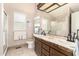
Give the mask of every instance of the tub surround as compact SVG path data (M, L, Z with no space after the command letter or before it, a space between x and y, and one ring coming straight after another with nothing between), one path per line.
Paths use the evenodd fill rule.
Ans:
M47 35L47 36L44 36L44 35L33 34L34 37L35 37L35 41L36 41L35 44L36 44L37 40L40 41L44 43L44 40L45 42L49 42L44 44L46 44L49 46L51 45L51 46L54 46L55 45L56 46L55 49L56 49L57 46L57 48L60 52L62 52L63 54L60 53L59 52L56 54L57 51L56 52L54 51L53 54L49 52L49 53L47 53L47 57L48 55L56 55L59 56L60 55L63 56L64 54L65 53L65 55L73 55L73 52L75 48L75 43L67 41L67 38L66 37L62 37L62 36L56 36L56 35L49 36ZM44 53L44 49L47 51L46 49L47 49L47 47L39 46L45 48L43 49L43 53ZM36 52L38 55L42 55L41 51L40 53ZM52 52L52 50L53 48L51 48L47 50L50 50ZM66 53L66 50L68 53ZM46 54L46 51L45 54L43 54L44 55ZM35 47L36 50L36 47ZM50 44L50 43L52 43ZM54 44L52 45L52 44ZM37 51L35 50L35 51ZM63 52L65 52L63 53ZM41 45L41 44L40 44ZM43 45L43 44L42 45ZM42 50L42 49L41 49ZM55 53L54 53L55 52Z

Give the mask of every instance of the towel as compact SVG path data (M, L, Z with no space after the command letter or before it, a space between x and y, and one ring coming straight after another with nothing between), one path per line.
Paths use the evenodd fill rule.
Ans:
M26 39L26 32L22 31L24 32L20 31L22 32L14 32L14 40L22 40Z

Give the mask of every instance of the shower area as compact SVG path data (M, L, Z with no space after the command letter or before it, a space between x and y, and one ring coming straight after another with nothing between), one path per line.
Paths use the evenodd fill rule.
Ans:
M3 11L3 54L5 55L7 50L7 46L8 36L8 22L7 15L5 11Z

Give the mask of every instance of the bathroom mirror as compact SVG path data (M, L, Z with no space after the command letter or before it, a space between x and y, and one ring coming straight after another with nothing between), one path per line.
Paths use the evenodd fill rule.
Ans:
M38 31L40 27L40 16L35 16L34 21L34 33L37 34L38 34Z
M65 36L67 36L69 32L69 26L68 28L69 24L69 9L67 5L66 5L62 7L57 9L58 10L54 10L54 11L49 13L45 13L40 11L37 11L38 14L37 15L34 19L34 33L37 33L38 32L38 28L42 28L45 32L46 34L51 35ZM64 11L66 12L63 12ZM40 17L39 18L39 16L40 16Z

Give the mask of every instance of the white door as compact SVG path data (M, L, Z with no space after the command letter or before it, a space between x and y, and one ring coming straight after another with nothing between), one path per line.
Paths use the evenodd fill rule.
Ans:
M79 12L76 12L72 13L72 19L71 17L72 21L72 32L77 32L77 29L79 29Z
M77 29L79 29L79 10L78 12L72 13L72 32L73 32L77 33ZM78 56L79 56L79 40L76 39L75 46L75 55Z

